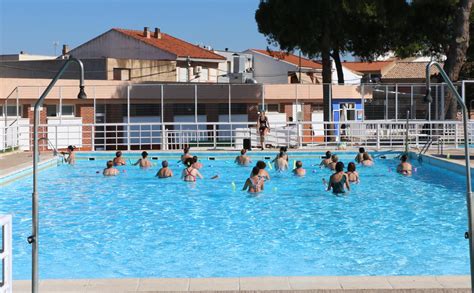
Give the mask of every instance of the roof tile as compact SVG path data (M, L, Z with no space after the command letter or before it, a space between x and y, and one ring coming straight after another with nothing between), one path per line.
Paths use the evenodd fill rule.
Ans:
M299 66L299 56L285 52L281 51L270 51L259 49L250 49L253 51L269 56L285 61L294 65ZM322 69L322 64L319 63L309 59L302 57L301 58L301 67L307 68L318 69Z
M114 30L158 48L167 52L174 54L178 57L188 57L199 59L211 59L224 60L226 58L211 51L192 44L164 33L161 33L161 37L160 39L153 37L153 32L150 32L152 37L148 38L143 35L143 31L132 30L126 29L114 28Z

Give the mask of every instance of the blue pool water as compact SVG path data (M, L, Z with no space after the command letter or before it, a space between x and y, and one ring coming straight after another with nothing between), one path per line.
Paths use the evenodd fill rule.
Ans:
M96 161L79 160L76 166L63 165L40 172L40 278L180 277L276 276L307 275L435 275L468 273L468 243L463 237L467 224L464 193L465 184L462 176L425 164L411 177L403 177L393 172L397 163L395 159L377 159L374 168L359 168L362 180L348 196L336 197L324 190L321 179L329 177L331 171L318 169L321 154L306 153L303 162L309 173L303 178L296 178L288 172L280 173L270 170L272 178L258 197L239 190L248 176L251 168L235 166L231 157L219 157L214 161L207 160L208 154L202 156L204 177L220 174L219 180L205 179L194 184L181 182L178 178L158 179L154 177L157 169L145 170L130 166L123 168L126 172L115 178L105 178L95 172L105 165L105 157L98 157ZM14 279L26 279L30 277L31 248L25 240L31 232L31 177L0 187L0 213L14 213ZM168 155L175 175L183 168L176 163L178 155ZM354 154L341 154L341 160L346 163L353 159ZM255 159L263 157L257 152L252 155ZM232 181L238 186L237 192L232 189Z

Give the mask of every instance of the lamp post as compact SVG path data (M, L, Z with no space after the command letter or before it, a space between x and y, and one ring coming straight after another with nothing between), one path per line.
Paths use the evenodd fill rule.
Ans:
M474 211L472 205L471 175L469 148L468 125L468 110L465 103L446 73L438 62L432 61L426 66L426 89L425 102L432 102L430 83L430 70L431 66L435 66L446 83L448 87L453 93L461 107L463 116L464 138L465 165L466 169L466 200L468 215L468 232L466 232L465 237L469 239L470 268L471 280L471 289L474 293L474 245L473 241L472 228L474 224L472 216Z
M64 64L36 102L34 108L34 130L33 143L34 147L33 162L33 182L32 205L32 235L28 237L28 241L32 246L32 293L38 293L38 287L39 276L38 267L38 218L39 214L38 207L38 193L37 189L38 183L38 179L39 145L38 137L39 119L39 111L45 98L56 83L66 70L71 62L74 62L78 64L80 68L80 81L78 99L86 99L87 97L84 90L84 70L82 62L78 59L74 58L69 58Z

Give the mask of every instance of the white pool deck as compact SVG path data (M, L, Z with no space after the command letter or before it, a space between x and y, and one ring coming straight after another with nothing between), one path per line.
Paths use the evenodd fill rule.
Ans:
M470 285L470 276L457 275L455 276L320 276L298 277L257 277L213 278L143 278L83 279L40 280L39 292L157 292L300 292L408 292L471 292ZM16 153L12 154L5 154L0 156L0 176L31 166L31 153ZM13 284L13 292L31 292L31 282L26 280L16 280ZM441 159L441 161L453 163L459 165L463 164L462 160L455 160ZM42 160L51 159L51 155L44 154Z
M399 292L470 292L470 276L372 276L368 277L360 276L328 276L326 277L256 277L234 278L172 278L150 279L92 279L70 280L41 280L39 288L39 292L153 292L276 292ZM31 292L30 281L14 281L13 288L15 292Z

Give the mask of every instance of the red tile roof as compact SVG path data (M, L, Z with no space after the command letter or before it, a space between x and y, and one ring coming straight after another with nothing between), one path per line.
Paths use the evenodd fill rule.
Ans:
M382 76L382 80L393 79L416 79L425 80L426 76L426 67L429 62L405 62L401 61L396 63L396 64L392 69ZM437 68L433 67L431 71L432 75L440 73Z
M143 31L132 30L116 28L112 29L141 41L177 56L178 57L187 57L199 59L210 59L225 60L225 57L212 52L212 51L205 49L182 40L171 36L165 33L161 33L161 38L159 39L153 37L154 32L152 30L150 33L152 37L148 38L143 35Z
M258 49L250 49L253 51L269 56L285 61L294 65L299 66L299 56L285 52L279 51L272 51L270 52L266 50ZM307 68L318 69L322 69L322 64L319 63L309 59L302 57L301 58L301 67Z
M394 61L385 61L363 62L347 62L347 61L342 63L343 66L353 71L361 72L361 73L382 71L385 67L390 65L394 63Z

